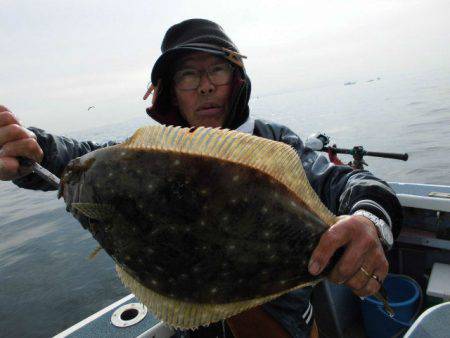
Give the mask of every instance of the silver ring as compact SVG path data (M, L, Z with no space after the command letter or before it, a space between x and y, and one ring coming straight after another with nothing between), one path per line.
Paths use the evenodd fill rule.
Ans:
M371 274L366 271L368 270L366 270L362 267L360 267L360 270L368 277L373 279L379 283L381 286L382 282L381 279L377 276L375 274Z

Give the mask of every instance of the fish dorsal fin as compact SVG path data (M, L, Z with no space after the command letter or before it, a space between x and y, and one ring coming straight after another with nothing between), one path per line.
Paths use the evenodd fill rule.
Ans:
M322 203L310 185L297 152L290 146L284 143L271 140L231 130L201 127L195 128L185 128L169 126L147 126L137 130L134 135L120 146L125 148L134 149L160 150L185 153L224 160L251 167L263 172L284 185L296 195L326 224L331 225L336 222L336 218Z
M122 268L116 264L116 270L123 284L130 289L137 298L144 304L151 309L152 312L156 317L172 327L183 330L194 329L200 326L204 326L227 318L272 300L287 292L308 286L315 285L319 280L299 285L289 290L263 297L238 302L223 304L202 304L190 303L179 300L173 299L157 293L145 287L137 281Z
M93 260L103 248L102 247L101 245L97 245L95 249L92 251L88 257L89 260Z
M110 218L114 210L111 206L102 204L90 203L72 203L70 206L82 214L92 219L102 221Z

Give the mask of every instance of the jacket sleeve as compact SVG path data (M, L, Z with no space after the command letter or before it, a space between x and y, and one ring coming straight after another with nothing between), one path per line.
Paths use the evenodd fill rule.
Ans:
M28 129L36 134L37 140L44 153L43 161L41 163L42 166L57 176L60 177L65 167L69 161L97 149L116 144L115 142L110 142L99 144L89 141L82 142L69 138L50 134L41 129L31 127ZM55 190L37 175L33 173L15 180L13 180L13 183L20 187L27 189L49 191L50 190Z
M273 134L274 139L291 145L298 153L308 178L311 185L322 201L332 212L339 215L348 214L352 214L360 209L366 210L376 215L390 225L395 239L399 234L402 221L402 215L401 206L397 198L395 193L386 182L376 177L367 170L354 170L350 166L344 165L337 165L330 163L326 156L318 154L305 146L299 137L288 128L284 126L274 125L270 125L269 128Z

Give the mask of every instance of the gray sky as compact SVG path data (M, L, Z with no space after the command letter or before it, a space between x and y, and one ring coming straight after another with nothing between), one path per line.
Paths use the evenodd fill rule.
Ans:
M253 94L258 95L310 87L327 83L361 80L385 75L450 67L450 0L398 0L362 1L358 0L308 1L115 1L80 0L76 1L52 1L0 0L0 103L6 105L20 117L25 125L33 125L58 132L77 130L126 120L144 114L144 109L148 104L142 100L153 64L160 52L160 44L165 31L173 24L185 19L195 17L208 18L219 23L247 58L246 66L253 83ZM96 107L88 112L87 108L92 105Z

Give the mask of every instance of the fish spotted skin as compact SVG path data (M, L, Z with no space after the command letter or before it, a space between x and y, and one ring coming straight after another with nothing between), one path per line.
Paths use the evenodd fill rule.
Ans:
M188 302L214 304L237 302L273 294L321 279L328 269L320 276L311 276L308 271L309 258L320 237L329 228L302 200L283 185L268 175L251 167L232 162L198 155L154 150L150 151L127 149L116 146L99 150L69 165L64 176L62 193L69 209L93 235L107 252L124 270L144 286L162 295ZM76 207L78 203L83 203L83 207Z

